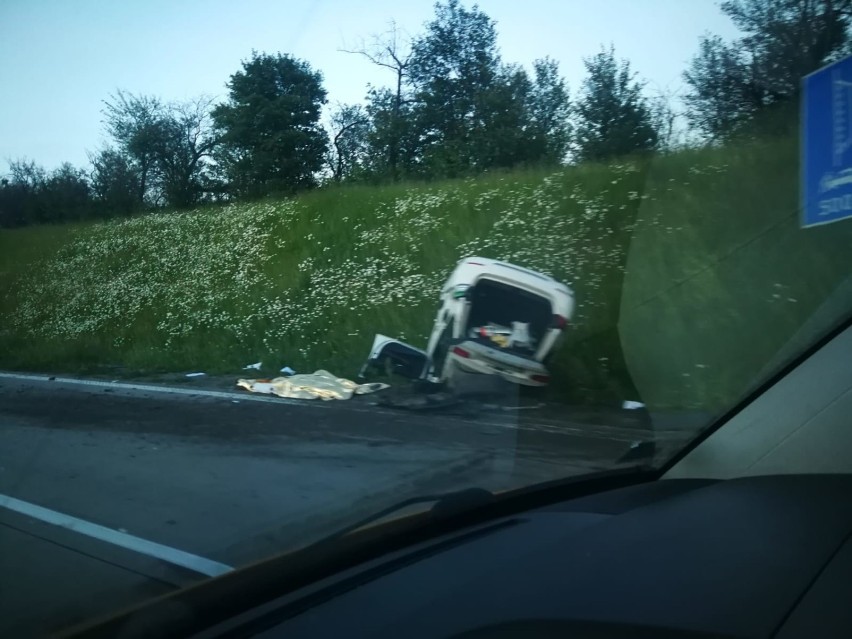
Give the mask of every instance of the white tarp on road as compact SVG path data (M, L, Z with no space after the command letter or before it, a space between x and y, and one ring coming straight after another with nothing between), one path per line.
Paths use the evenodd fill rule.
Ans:
M389 384L377 383L360 384L344 378L339 378L324 370L319 370L311 374L299 374L286 377L279 377L269 380L239 379L236 385L253 392L271 394L286 398L304 399L345 400L349 399L354 395L367 394L388 388Z

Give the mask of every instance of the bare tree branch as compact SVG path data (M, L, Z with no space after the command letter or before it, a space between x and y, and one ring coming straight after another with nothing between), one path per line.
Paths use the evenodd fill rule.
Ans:
M388 162L392 178L398 180L398 169L400 148L399 129L402 107L410 101L405 96L405 86L413 56L410 38L403 36L396 23L392 21L387 31L381 34L373 35L369 46L362 41L361 46L355 49L339 49L343 52L360 55L376 65L391 70L395 75L395 84L393 105L391 115L391 128L395 133L388 146Z

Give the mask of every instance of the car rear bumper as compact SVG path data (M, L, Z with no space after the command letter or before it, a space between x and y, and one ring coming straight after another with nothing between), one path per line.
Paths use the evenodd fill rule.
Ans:
M448 360L465 372L499 376L506 381L522 385L539 387L548 385L548 373L544 365L535 360L518 356L472 342L467 341L457 345L470 355L466 358L451 351L448 355Z

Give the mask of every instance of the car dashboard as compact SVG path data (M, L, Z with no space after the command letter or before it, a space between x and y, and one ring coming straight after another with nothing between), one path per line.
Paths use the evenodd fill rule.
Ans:
M589 638L642 637L852 637L852 586L852 475L789 475L720 480L682 479L653 481L570 500L458 531L388 555L291 594L200 635L206 636L417 638L568 637Z

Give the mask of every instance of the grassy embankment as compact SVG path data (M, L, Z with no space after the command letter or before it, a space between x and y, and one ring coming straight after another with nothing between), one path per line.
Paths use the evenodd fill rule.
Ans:
M118 221L0 231L0 368L81 373L120 371L127 374L198 370L237 374L243 365L262 359L270 374L285 364L304 372L324 368L351 377L365 357L375 332L383 332L423 346L436 310L436 292L458 258L474 254L505 259L543 271L574 286L579 311L554 364L553 394L573 401L615 399L626 393L616 326L620 310L624 349L636 383L643 395L662 405L716 407L734 397L849 269L850 232L843 224L804 231L797 230L795 142L781 139L731 148L682 152L642 165L627 160L609 166L587 165L557 171L495 174L477 179L420 185L356 186L320 190L295 199L231 205L184 213L162 213Z

